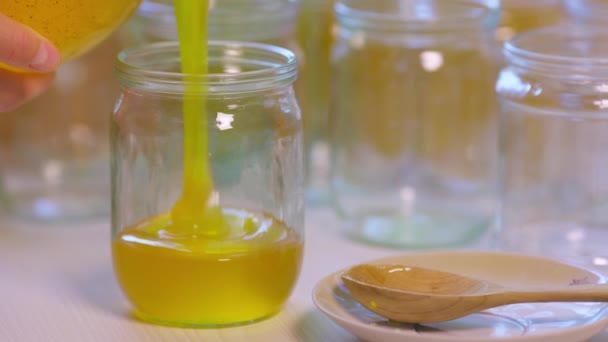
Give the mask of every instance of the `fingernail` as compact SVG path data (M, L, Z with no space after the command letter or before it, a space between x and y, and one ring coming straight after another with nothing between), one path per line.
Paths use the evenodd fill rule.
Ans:
M35 56L31 62L30 67L35 70L40 71L46 72L54 70L57 66L59 62L59 54L57 50L48 42L42 42Z

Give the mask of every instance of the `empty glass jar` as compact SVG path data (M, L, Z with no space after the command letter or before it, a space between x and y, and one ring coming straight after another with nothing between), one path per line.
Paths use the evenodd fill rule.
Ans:
M4 186L11 212L19 217L47 222L56 221L77 221L109 215L110 184L108 167L109 155L109 116L113 107L113 101L119 93L119 87L113 76L113 68L115 57L122 47L120 36L115 34L92 51L61 66L57 72L53 85L46 93L14 111L0 116L0 157Z
M332 197L339 214L349 220L352 235L372 242L411 247L447 246L472 241L488 228L493 218L496 129L496 113L494 89L496 69L493 59L493 27L488 24L489 9L475 1L452 1L390 0L379 2L359 0L340 0L335 7L341 32L333 50L332 117Z
M298 21L298 38L303 51L307 67L304 71L306 75L304 80L309 102L308 110L304 115L305 121L307 180L308 187L307 196L309 203L315 205L326 204L328 197L329 166L328 125L328 116L330 93L330 61L331 47L334 42L336 34L336 24L333 9L336 0L302 0Z
M501 203L498 218L498 240L502 248L522 252L550 256L602 266L608 265L608 160L606 153L608 141L608 47L605 31L570 27L559 27L526 32L505 45L505 53L510 65L502 71L497 85L502 111L500 135L501 175L500 183Z
M114 268L121 287L141 318L158 323L189 326L223 326L251 322L277 313L288 298L298 276L302 257L304 220L303 147L301 115L292 86L297 74L296 57L291 51L270 45L221 41L209 43L209 75L192 75L180 74L179 46L176 42L156 43L127 50L119 56L118 76L123 89L112 118L112 220ZM212 169L213 189L208 202L189 203L202 212L210 207L219 209L206 224L188 225L173 209L181 195L184 184L184 104L193 102L200 118L207 118L196 131L204 135L208 143L208 152L196 156ZM194 178L203 177L203 173L194 173Z

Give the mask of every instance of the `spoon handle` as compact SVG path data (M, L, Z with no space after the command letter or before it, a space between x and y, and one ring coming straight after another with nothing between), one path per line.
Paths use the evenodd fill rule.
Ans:
M530 291L508 291L500 294L501 300L506 300L510 303L547 302L608 302L608 285L606 284L594 285L578 285L566 287L541 289Z

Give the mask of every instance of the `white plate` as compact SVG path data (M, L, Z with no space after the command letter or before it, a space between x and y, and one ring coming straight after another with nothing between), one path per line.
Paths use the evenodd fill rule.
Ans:
M549 303L519 304L499 307L449 322L433 324L396 324L372 313L353 299L340 280L343 270L326 277L314 288L313 299L318 308L331 319L356 336L367 341L398 342L480 342L484 341L569 342L585 341L602 331L608 324L608 304L598 303ZM398 256L373 261L369 263L384 264L405 264L464 274L497 283L515 287L519 285L550 286L606 283L606 277L596 272L576 266L563 264L549 259L501 253L483 252L435 252Z

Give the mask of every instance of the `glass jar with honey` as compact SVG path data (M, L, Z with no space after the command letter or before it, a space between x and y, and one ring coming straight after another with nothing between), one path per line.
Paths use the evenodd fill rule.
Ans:
M493 27L488 24L492 11L477 1L454 1L390 0L379 2L359 0L340 0L335 7L340 30L333 52L331 121L332 125L332 200L338 212L348 223L350 233L356 238L377 243L406 247L448 246L472 241L490 226L493 215L496 154L496 109L494 87L497 69L494 53Z
M298 276L302 259L304 219L303 172L303 144L301 115L292 86L297 74L296 57L290 50L265 44L211 41L208 46L208 75L187 75L180 72L179 44L172 42L161 42L130 49L120 54L117 69L122 91L112 118L112 220L114 269L121 287L140 318L154 322L174 325L215 327L251 322L276 314L287 300ZM210 176L209 194L186 196L207 180L203 174ZM193 133L206 147L192 153L187 150ZM188 112L201 121L193 127L185 121ZM175 203L186 204L190 211L176 209ZM202 214L199 221L193 220L188 213ZM209 173L199 171L209 168Z

